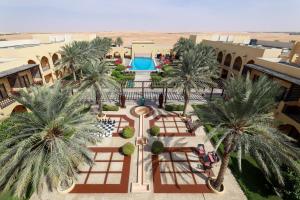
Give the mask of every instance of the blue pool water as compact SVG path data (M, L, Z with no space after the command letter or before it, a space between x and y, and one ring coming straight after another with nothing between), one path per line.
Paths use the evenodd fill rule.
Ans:
M155 64L152 58L142 57L135 57L131 62L130 66L131 66L130 70L141 70L150 71L154 71L156 70L155 65Z

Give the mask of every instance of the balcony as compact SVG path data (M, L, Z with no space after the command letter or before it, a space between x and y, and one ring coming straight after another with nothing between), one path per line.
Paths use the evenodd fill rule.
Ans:
M16 101L12 98L9 97L1 100L0 101L0 108L3 109L8 106L14 103Z

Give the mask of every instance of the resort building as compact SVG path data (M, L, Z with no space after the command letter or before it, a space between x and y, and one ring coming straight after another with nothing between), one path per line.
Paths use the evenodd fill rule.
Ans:
M23 38L15 40L0 41L0 80L1 84L0 115L0 120L8 117L20 107L14 100L9 97L10 95L24 87L29 87L35 84L52 85L55 81L71 74L70 69L64 69L58 70L55 66L61 57L59 52L62 46L75 40L80 41L84 40L89 41L95 38L97 34L68 34L60 35L38 34L34 34L29 38ZM168 47L157 45L152 41L133 41L131 46L125 46L119 47L113 46L106 57L114 59L121 59L124 65L129 64L130 58L137 56L146 56L154 58L161 54L165 55L170 53L170 47Z
M58 52L61 46L65 44L63 41L59 42L46 43L42 43L38 40L33 39L31 40L0 41L0 79L1 85L0 116L0 120L7 117L21 107L12 99L9 96L15 92L18 92L21 88L25 88L35 84L45 84L51 86L55 80L70 73L67 71L59 71L54 68L55 64L61 57Z
M22 89L27 88L35 84L42 84L42 77L40 69L38 64L27 64L19 66L12 63L17 64L16 62L12 62L10 66L15 66L13 67L6 67L8 66L2 63L0 65L1 72L0 70L0 109L1 107L0 114L0 120L7 117L11 114L17 112L22 112L26 111L26 108L13 100L15 99L10 98L10 95L16 93Z
M277 108L275 112L275 117L284 124L280 125L280 127L282 130L292 137L300 141L300 41L294 45L291 51L289 56L287 59L277 58L259 58L255 59L255 64L247 64L244 71L245 73L250 72L251 78L254 80L258 79L262 74L269 76L273 80L279 83L281 88L281 92L277 99L278 103Z
M289 135L300 141L300 56L300 42L296 43L289 43L253 40L251 40L249 44L240 43L236 43L232 41L224 41L200 40L205 44L212 47L216 50L217 60L220 65L220 78L225 79L237 75L245 75L249 73L252 80L258 79L262 74L266 75L280 84L281 90L280 94L276 100L278 101L278 105L275 111L275 117L283 124L278 127Z

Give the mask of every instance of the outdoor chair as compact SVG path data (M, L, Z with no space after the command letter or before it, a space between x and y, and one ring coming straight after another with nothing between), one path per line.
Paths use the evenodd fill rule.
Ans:
M201 155L201 157L205 156L206 151L205 150L204 144L198 144L197 149L197 151L200 157Z
M218 155L217 156L216 152L212 151L213 152L208 152L207 156L211 163L214 164L220 161L220 159Z

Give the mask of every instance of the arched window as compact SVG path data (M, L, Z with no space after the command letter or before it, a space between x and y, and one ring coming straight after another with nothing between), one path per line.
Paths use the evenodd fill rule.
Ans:
M47 71L46 70L50 69L50 67L49 62L47 57L43 56L41 59L41 64L43 71Z
M223 59L223 53L221 52L219 52L217 57L217 61L221 64Z
M59 59L58 55L55 53L52 55L52 59L53 65L57 64L57 63Z
M121 58L121 56L119 52L114 52L114 58Z
M239 71L240 71L240 70L242 66L242 60L240 56L238 56L235 60L233 65L233 69Z
M227 54L225 58L224 65L230 67L231 63L232 56L230 55L232 54Z

